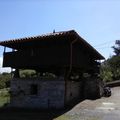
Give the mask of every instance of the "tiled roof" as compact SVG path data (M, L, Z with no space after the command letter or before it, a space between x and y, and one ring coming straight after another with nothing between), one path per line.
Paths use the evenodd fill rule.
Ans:
M32 41L34 39L40 38L39 39L39 40L42 39L51 37L55 37L59 36L57 37L64 36L75 33L75 31L73 30L69 30L71 31L64 31L52 33L45 34L36 36L28 37L27 37L16 39L9 40L3 41L0 42L0 45L5 46L12 43L18 43Z
M76 30L71 30L69 31L64 31L52 33L45 34L37 36L28 37L16 39L11 40L1 41L0 44L1 46L10 47L10 48L19 49L17 48L21 45L22 47L24 43L34 42L35 43L37 41L43 40L47 40L48 41L52 39L57 38L58 41L62 36L62 38L67 37L68 39L68 37L72 39L71 36L73 36L78 39L79 43L81 43L82 47L83 45L86 50L87 48L89 52L90 50L92 54L95 54L93 55L97 57L96 58L100 59L104 59L104 57L95 49L87 42L82 38L79 36L77 32L74 31Z

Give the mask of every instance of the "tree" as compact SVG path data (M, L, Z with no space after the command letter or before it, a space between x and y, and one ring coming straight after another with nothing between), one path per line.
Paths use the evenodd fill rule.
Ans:
M110 65L109 66L108 61L105 61L105 62L101 64L100 73L100 77L104 80L102 81L109 82L113 80L112 76L113 78L113 73L112 73Z
M115 44L116 45L111 47L114 49L114 52L116 56L120 56L120 40L116 40Z
M109 60L108 58L108 63L111 69L110 69L113 75L113 80L117 80L120 79L120 56L112 56Z
M107 82L109 81L118 80L120 79L120 41L116 41L115 44L116 45L112 47L114 51L115 55L114 55L105 61L101 66L101 71L100 75L103 80Z

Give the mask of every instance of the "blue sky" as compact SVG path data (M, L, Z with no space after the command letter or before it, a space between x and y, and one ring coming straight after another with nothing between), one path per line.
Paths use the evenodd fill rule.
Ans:
M0 0L0 41L30 36L33 36L52 32L54 28L56 32L57 31L64 31L73 29L77 31L81 37L82 37L100 52L106 58L107 58L111 55L113 55L113 51L110 47L114 45L116 39L117 40L120 39L120 1L118 0L58 0L5 0ZM0 47L0 56L2 60L2 57L3 47Z

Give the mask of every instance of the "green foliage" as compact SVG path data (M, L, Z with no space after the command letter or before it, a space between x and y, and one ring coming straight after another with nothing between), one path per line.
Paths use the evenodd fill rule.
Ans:
M113 56L110 58L101 65L101 71L100 75L103 80L107 82L110 81L112 81L120 79L120 56Z
M0 76L0 89L6 88L10 86L10 84L11 74L9 73L1 73Z
M47 79L51 79L56 78L56 75L52 73L46 72L38 72L34 70L28 69L24 69L26 70L20 70L20 78L28 78L41 77Z
M113 68L118 69L116 68L120 67L120 56L113 56L107 60L109 65Z
M116 40L115 45L116 46L112 46L113 49L116 56L120 56L120 40Z
M0 107L2 107L10 102L10 98L9 89L5 88L4 89L0 89Z
M111 71L106 69L107 70L103 69L105 70L101 71L100 75L103 80L103 81L108 82L113 80L112 76L113 78L113 75Z
M20 70L20 76L21 78L25 78L36 77L36 71L34 70Z
M119 42L115 43L118 45L116 46L111 47L114 49L115 55L114 55L107 60L103 63L102 63L101 67L101 71L100 75L103 80L107 82L110 81L119 80L120 78L120 43Z
M112 58L108 60L108 64L109 64L111 68L111 72L112 72L114 76L113 75L113 79L117 79L115 80L120 79L120 56L112 56L114 57L110 57Z

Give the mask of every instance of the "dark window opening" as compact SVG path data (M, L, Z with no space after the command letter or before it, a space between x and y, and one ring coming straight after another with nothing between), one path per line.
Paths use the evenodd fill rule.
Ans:
M30 90L31 95L37 95L38 93L38 85L34 84L32 84Z

